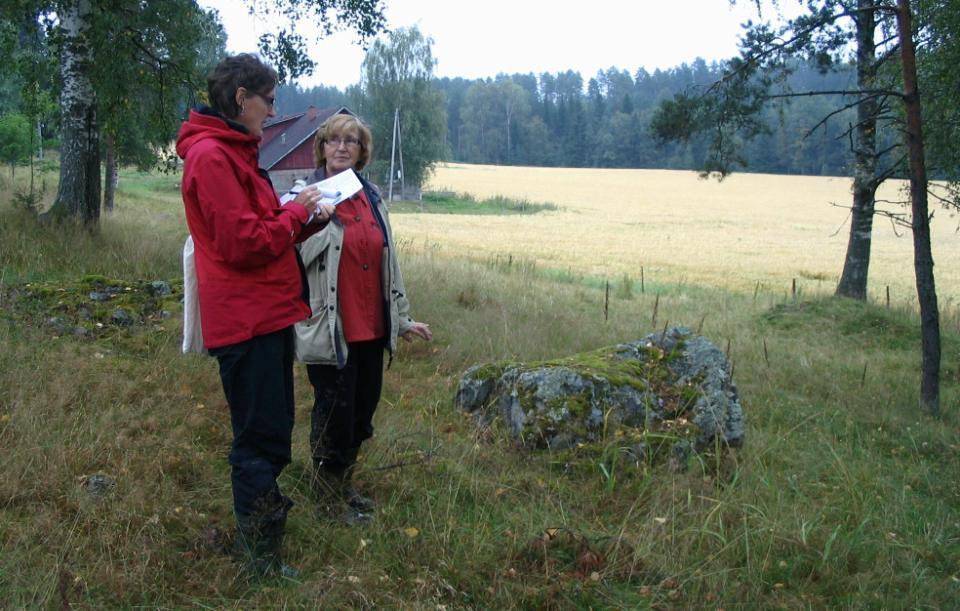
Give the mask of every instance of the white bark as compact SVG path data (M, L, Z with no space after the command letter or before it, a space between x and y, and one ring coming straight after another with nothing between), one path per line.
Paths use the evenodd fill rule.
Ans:
M99 221L100 199L100 164L95 92L87 71L93 60L90 42L91 0L73 0L64 4L60 15L63 38L61 53L61 66L62 88L60 100L62 124L61 161L59 189L52 213L57 216L70 216L89 224L95 224Z

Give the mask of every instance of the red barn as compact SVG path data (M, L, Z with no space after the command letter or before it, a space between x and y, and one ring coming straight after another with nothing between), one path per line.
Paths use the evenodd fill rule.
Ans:
M279 193L288 190L296 179L305 177L313 171L314 167L313 149L314 137L320 125L329 117L335 114L355 114L345 107L320 109L311 106L303 113L272 118L265 123L260 148L260 167L269 172L275 188Z

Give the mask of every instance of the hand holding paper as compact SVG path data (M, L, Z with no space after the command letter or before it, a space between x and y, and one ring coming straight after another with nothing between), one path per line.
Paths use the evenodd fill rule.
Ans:
M354 170L348 169L324 180L314 183L309 186L315 186L320 190L323 196L319 203L327 203L335 205L351 197L363 188Z
M299 180L292 189L280 197L281 206L295 200L301 191L314 187L319 192L320 198L316 202L317 209L312 210L307 223L313 222L320 213L319 206L324 205L334 206L349 198L363 188L353 169L349 169L324 180L304 186Z

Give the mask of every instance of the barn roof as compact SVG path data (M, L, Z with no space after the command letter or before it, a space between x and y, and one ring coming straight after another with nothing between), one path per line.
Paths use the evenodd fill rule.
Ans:
M261 146L259 158L261 168L267 170L271 169L304 142L313 137L324 120L335 114L355 114L345 107L318 109L311 106L304 113L276 118L264 124L264 128L272 126L279 126L282 130ZM279 125L286 122L286 126Z

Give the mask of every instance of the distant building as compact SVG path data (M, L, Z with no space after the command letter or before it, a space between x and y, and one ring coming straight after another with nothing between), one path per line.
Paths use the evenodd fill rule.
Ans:
M299 114L280 116L265 122L260 148L260 167L269 173L275 189L281 193L289 189L297 178L302 178L313 172L315 166L313 152L314 137L320 125L329 117L335 114L355 114L345 107L320 109L311 106L304 112Z

